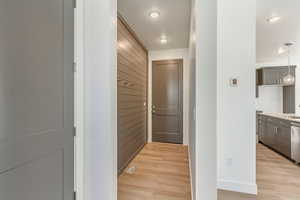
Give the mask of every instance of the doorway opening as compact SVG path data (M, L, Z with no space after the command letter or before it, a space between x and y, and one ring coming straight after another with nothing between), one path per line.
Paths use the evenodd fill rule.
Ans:
M256 131L257 137L257 174L258 196L258 200L279 199L298 199L300 196L299 186L300 188L300 168L299 164L300 160L300 130L300 124L299 95L300 62L299 58L300 48L300 40L299 35L300 25L296 18L300 17L296 11L300 9L300 3L297 1L287 1L283 2L278 0L274 1L266 0L261 1L257 1L257 61L256 72L257 76L256 85L256 105L257 113L256 119L257 127Z
M137 2L129 0L118 1L117 51L118 91L117 101L118 133L118 200L135 199L191 199L191 191L188 146L188 114L189 110L188 101L188 61L190 22L190 1L162 2L144 0ZM177 27L172 25L172 20L178 21Z

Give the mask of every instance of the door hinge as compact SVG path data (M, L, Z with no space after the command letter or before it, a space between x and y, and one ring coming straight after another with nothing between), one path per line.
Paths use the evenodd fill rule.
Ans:
M75 190L73 194L73 199L76 200L77 198L77 192Z
M77 8L77 0L73 0L73 4L74 8Z
M77 130L75 126L73 128L73 135L75 138L77 134Z
M77 71L77 63L75 61L73 64L73 72L76 73Z

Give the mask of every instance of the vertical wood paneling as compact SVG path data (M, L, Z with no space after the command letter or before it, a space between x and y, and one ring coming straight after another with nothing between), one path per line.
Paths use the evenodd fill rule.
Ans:
M148 60L147 50L141 44L122 18L120 16L118 19L118 91L118 170L120 174L123 170L145 144L147 137L147 82Z

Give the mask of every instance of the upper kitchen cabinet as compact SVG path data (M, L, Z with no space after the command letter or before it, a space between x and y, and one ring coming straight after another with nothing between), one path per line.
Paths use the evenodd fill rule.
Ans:
M289 73L289 69L288 66L283 66L279 67L265 67L258 69L257 70L257 85L283 85L283 78ZM295 75L295 70L296 66L292 66L291 69L291 73L294 77Z

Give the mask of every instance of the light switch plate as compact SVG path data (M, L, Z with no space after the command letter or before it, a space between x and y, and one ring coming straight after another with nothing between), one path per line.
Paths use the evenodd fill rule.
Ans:
M233 78L230 78L230 86L233 87L238 87L239 82L237 77Z

